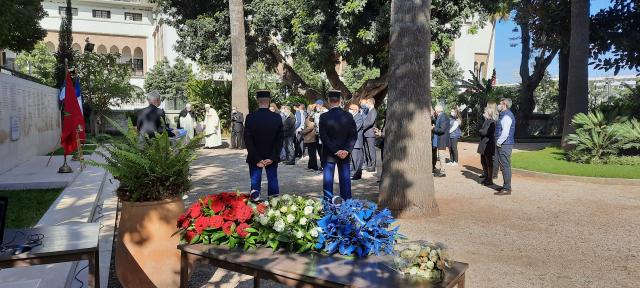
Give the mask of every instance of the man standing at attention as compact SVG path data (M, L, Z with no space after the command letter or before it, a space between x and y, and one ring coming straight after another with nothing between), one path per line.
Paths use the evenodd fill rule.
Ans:
M296 103L294 107L295 111L295 117L296 121L295 128L295 158L302 158L304 153L304 141L303 136L301 132L305 127L305 123L307 118L306 112L304 104Z
M231 118L232 124L231 128L232 132L231 139L231 149L243 149L244 147L243 139L244 123L244 116L242 112L238 111L236 107L232 107L232 111Z
M493 194L497 195L511 195L511 156L513 147L515 144L515 128L516 120L514 115L510 109L512 105L512 100L508 98L503 98L497 107L499 112L499 119L496 125L495 133L497 150L499 162L502 172L504 183L503 187L497 192Z
M376 138L374 129L375 127L377 116L377 112L375 106L375 100L372 98L368 99L362 99L360 102L363 114L367 116L364 117L363 129L364 139L364 151L366 162L366 171L371 172L376 172L376 163L377 157L375 143Z
M281 111L284 118L283 121L283 141L285 156L285 165L295 165L295 136L296 131L295 128L296 121L295 116L291 113L290 106L284 105L281 107Z
M258 110L247 115L244 132L244 141L248 153L246 161L249 166L251 185L251 191L250 196L253 201L257 201L260 199L262 172L264 167L268 180L268 196L274 196L279 194L279 190L277 170L283 143L283 125L280 115L270 111L269 108L271 95L269 91L260 90L256 92L256 96L259 106Z
M319 130L325 162L323 165L323 199L325 204L330 203L336 204L338 198L333 196L333 181L336 165L338 169L340 192L340 197L345 200L351 199L350 156L357 140L357 135L356 124L352 115L340 108L341 98L341 92L332 90L327 93L330 110L321 115L319 121L320 126Z
M362 113L360 111L360 107L355 103L349 104L349 112L353 117L356 124L357 138L354 148L351 154L351 180L357 180L361 179L362 175L362 169L364 161L364 155L363 150L364 146L363 125L364 121Z

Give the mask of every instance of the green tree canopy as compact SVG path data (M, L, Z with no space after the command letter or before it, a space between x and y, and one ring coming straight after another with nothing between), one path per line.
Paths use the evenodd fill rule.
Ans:
M56 82L54 71L56 64L56 60L54 54L50 51L43 42L38 42L32 52L20 53L16 59L16 64L21 72L32 76L38 79L43 83L50 86L54 86Z
M0 9L0 49L9 49L17 52L26 51L31 51L38 41L42 40L46 36L46 31L40 26L40 22L47 14L43 9L41 0L2 0L2 9Z
M592 17L590 40L591 44L591 56L594 60L595 64L595 68L607 71L613 69L616 76L621 69L633 69L640 73L640 37L640 12L639 8L640 4L638 1L620 0L610 0L614 4L607 8L601 10Z
M176 62L172 67L166 57L163 60L158 62L146 75L144 86L145 91L150 91L155 90L159 91L163 98L168 99L187 99L187 84L189 80L193 76L192 67L181 58L176 59Z

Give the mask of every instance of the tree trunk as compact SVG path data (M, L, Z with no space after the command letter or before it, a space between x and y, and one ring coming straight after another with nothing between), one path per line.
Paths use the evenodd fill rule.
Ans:
M351 99L351 92L349 89L340 78L340 77L335 69L336 65L340 62L340 56L338 53L334 53L327 61L325 65L325 72L327 79L331 85L333 89L341 91L341 97L344 99Z
M243 2L242 0L230 0L229 5L231 36L230 38L232 50L232 106L236 106L237 110L247 115L249 113L248 102L248 92L246 58L246 51L244 19Z
M430 0L393 0L391 7L390 56L387 116L385 135L385 152L379 202L382 207L390 208L397 217L434 217L439 215L439 210L436 202L434 185L431 167L431 146L428 145L431 133L430 116L430 50L424 47L430 47Z
M567 94L568 69L569 63L569 51L568 47L560 49L559 56L559 61L558 66L559 66L558 99L558 134L562 135L564 123L564 117Z
M267 56L270 58L270 62L275 66L271 66L281 78L283 82L294 89L298 94L302 95L310 101L314 101L323 97L323 94L309 86L286 61L286 60L275 44L271 44L268 50L269 52Z
M563 149L567 150L572 148L566 141L568 135L575 132L575 128L571 124L574 115L588 112L588 69L589 47L589 0L571 0L571 33L569 53L569 61L567 85L567 93L565 109L562 142Z
M529 126L529 120L533 114L533 111L535 107L535 103L534 94L535 88L532 88L528 85L521 85L518 102L518 109L516 115L516 136L519 138L525 138L529 136L528 130Z
M376 100L376 105L383 103L383 100L387 93L388 85L388 74L385 73L379 77L374 79L370 79L366 81L357 91L352 94L351 101L355 103L358 103L360 99L364 99L373 98Z

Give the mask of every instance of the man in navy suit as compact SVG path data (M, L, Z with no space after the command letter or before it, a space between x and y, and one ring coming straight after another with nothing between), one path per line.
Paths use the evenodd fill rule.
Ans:
M333 181L336 165L338 169L340 192L340 197L345 200L351 199L350 159L351 153L357 141L357 131L356 124L352 115L340 108L341 99L341 95L340 91L329 91L327 96L329 102L330 110L321 115L319 121L319 132L321 140L323 144L323 156L325 160L323 167L323 194L325 203L337 203L339 198L333 196Z
M351 180L357 180L361 179L362 175L362 169L364 161L364 154L363 150L364 146L364 137L363 130L364 118L360 110L360 108L357 104L353 103L349 105L349 112L353 117L356 124L357 136L357 140L351 154Z
M270 100L270 92L262 90L257 92L256 96L259 106L258 110L247 115L245 123L244 136L245 145L248 153L246 160L249 166L250 177L251 181L251 191L250 195L253 201L260 200L261 183L263 167L266 171L268 182L268 196L274 196L279 194L279 188L277 174L278 163L280 160L280 155L283 145L283 124L281 116L269 110Z
M375 99L371 98L367 99L361 99L361 106L364 116L365 114L363 127L364 139L364 151L366 162L365 166L368 172L376 172L376 164L377 156L375 144L376 135L375 134L375 127L377 116L377 112L375 106Z

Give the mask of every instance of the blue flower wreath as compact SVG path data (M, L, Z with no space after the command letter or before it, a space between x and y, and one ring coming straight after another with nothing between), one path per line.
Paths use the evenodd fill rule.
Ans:
M322 231L319 236L317 241L316 248L324 251L329 254L333 254L337 252L343 255L361 257L372 255L391 254L395 243L398 238L403 237L398 232L398 227L389 230L389 225L395 222L389 210L385 209L378 211L375 203L368 201L350 199L338 206L329 206L324 217L317 222Z

